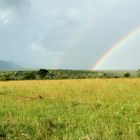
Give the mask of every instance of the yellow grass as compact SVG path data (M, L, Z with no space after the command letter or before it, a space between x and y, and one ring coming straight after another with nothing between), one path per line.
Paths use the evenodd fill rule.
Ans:
M138 140L140 137L140 79L95 79L91 80L87 79L88 80L68 80L24 81L18 81L0 82L0 96L1 100L0 107L0 138L13 138L17 137L19 139L66 139L70 140L77 139L83 139L87 140L92 139L103 139L107 140L118 139L134 139ZM24 134L22 137L17 133L17 128ZM32 128L31 130L25 129L27 126Z

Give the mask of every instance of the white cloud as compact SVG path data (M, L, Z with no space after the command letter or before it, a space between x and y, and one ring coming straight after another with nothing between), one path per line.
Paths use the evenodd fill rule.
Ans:
M75 20L73 19L77 20L77 18L78 18L80 13L79 12L79 11L73 8L69 8L71 9L68 9L66 13L66 16L68 19Z
M2 21L2 23L7 24L12 20L13 16L12 11L8 10L2 11L1 9L0 12L0 21Z
M132 19L133 18L133 14L131 13L123 15L122 16L122 20L125 20L123 21L127 20L127 21Z
M47 48L46 43L44 43L42 39L39 39L33 42L32 43L30 49L30 51L34 53L36 55L40 56L41 54L41 56L56 55L60 55L63 53L55 51L51 51Z
M0 0L0 21L4 22L3 23L3 24L7 24L13 21L14 19L22 17L20 18L22 18L24 14L28 11L30 6L31 6L30 4L30 0Z
M42 55L46 54L47 52L48 54L48 50L42 46L42 43L40 39L38 40L37 40L31 44L30 50L35 53Z
M35 40L34 43L33 41L30 47L30 49L28 53L29 56L30 54L30 59L31 59L34 65L32 66L35 67L33 66L37 67L41 66L42 67L51 67L49 68L53 67L54 69L55 63L55 62L59 56L63 54L60 52L48 50L50 49L46 47L48 46L44 45L47 44L43 42L43 39L37 39L39 40Z

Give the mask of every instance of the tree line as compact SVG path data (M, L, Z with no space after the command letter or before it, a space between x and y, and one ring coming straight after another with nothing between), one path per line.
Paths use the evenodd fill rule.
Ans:
M39 69L41 70L31 71L1 71L0 74L0 81L18 80L42 80L51 79L49 80L58 79L85 79L102 78L131 78L140 77L140 70L139 70L135 72L125 72L119 71L121 72L109 71L97 71L79 70L55 70Z

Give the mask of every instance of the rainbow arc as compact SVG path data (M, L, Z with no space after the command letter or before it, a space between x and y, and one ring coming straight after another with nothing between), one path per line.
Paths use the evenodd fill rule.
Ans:
M140 26L136 28L130 32L129 32L114 44L110 49L105 52L97 62L92 68L92 70L96 70L100 69L103 64L117 51L122 47L130 40L132 39L140 33Z

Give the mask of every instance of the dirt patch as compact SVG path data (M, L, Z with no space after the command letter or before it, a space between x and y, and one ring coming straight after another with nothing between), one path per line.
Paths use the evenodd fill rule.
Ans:
M16 99L23 100L43 100L45 98L41 95L38 95L36 96L29 97L25 96L16 96Z

